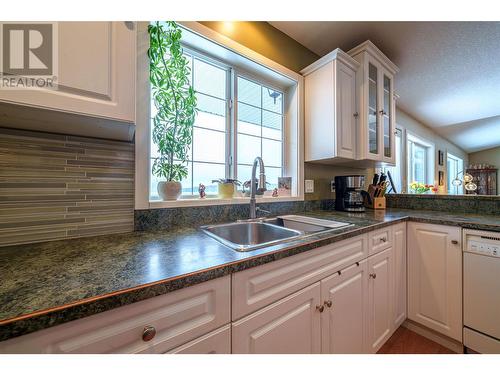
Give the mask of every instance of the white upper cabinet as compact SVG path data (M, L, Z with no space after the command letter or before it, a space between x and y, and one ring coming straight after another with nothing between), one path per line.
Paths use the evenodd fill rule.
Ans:
M399 70L371 41L367 41L347 52L360 64L357 74L357 82L356 86L357 94L358 130L358 145L357 158L363 160L371 160L378 162L395 164L395 111L394 88L394 76Z
M58 34L58 53L57 90L0 90L0 102L33 108L87 116L95 118L128 123L135 123L135 85L137 50L137 40L136 25L131 22L59 22L57 26ZM65 130L48 128L40 130L61 132ZM22 113L26 116L27 110Z
M356 71L359 65L354 59L338 48L301 71L305 78L305 161L319 161L325 163L333 163L356 159Z

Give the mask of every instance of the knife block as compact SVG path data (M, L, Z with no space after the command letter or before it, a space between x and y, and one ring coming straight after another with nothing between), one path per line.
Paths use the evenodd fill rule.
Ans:
M372 205L368 204L367 200L365 198L365 205L367 208L376 209L385 209L386 207L386 198L384 197L375 197L373 198L372 199Z

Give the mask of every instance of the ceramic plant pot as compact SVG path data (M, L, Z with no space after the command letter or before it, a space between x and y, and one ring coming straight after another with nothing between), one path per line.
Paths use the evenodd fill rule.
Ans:
M218 183L218 197L222 199L230 199L233 197L234 193L234 183L230 182L232 183Z
M170 181L160 181L157 186L157 190L159 195L162 200L166 201L170 201L177 200L181 195L182 186L180 182Z

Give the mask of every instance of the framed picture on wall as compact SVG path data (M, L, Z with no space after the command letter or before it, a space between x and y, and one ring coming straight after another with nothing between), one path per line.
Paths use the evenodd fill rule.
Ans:
M444 155L443 151L439 150L438 151L438 165L443 166L444 164Z
M443 171L439 171L438 174L438 182L439 186L443 186L444 184L444 173Z

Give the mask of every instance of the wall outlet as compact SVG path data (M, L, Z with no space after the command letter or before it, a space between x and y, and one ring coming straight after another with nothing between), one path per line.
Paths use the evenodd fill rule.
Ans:
M314 180L305 180L305 193L314 193Z

